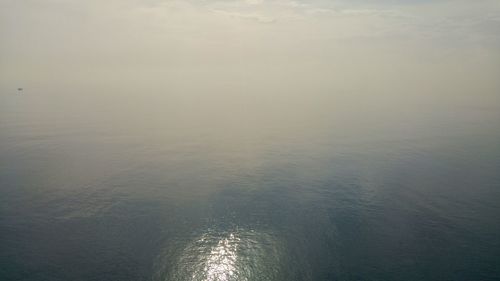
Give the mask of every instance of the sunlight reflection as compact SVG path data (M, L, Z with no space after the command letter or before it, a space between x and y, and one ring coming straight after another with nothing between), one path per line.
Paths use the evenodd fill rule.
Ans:
M206 274L206 281L227 281L231 279L237 272L236 264L238 256L237 255L237 251L238 243L240 239L236 237L232 232L228 237L223 239L219 241L217 246L213 249L211 251L209 255L204 269L204 273Z
M208 230L190 243L186 245L178 257L173 268L166 268L167 272L161 280L212 281L239 281L262 280L278 280L277 276L280 272L280 268L279 263L282 252L278 242L273 235L252 230L234 229L230 231L222 231Z

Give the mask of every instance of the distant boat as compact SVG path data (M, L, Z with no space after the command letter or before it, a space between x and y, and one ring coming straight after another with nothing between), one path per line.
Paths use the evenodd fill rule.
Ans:
M19 92L23 91L23 88L19 88L17 89Z

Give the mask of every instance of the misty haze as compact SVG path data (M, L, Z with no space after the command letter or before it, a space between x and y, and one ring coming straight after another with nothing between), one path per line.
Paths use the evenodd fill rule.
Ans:
M428 0L308 0L143 0L0 0L0 280L50 281L69 280L235 281L398 280L500 280L500 1Z

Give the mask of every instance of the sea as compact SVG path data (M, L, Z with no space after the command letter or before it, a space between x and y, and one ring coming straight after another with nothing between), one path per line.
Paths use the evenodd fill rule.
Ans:
M210 97L168 98L151 94L121 97L119 92L88 95L69 89L59 89L57 94L31 87L3 91L0 101L0 280L67 281L112 280L129 281L200 281L413 280L500 280L500 107L495 103L448 101L420 103L416 100L384 104L332 98L315 103L308 100L280 98L222 98L212 101Z

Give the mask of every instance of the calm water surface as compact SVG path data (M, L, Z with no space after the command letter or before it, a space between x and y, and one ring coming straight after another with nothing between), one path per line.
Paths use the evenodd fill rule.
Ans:
M497 127L500 117L498 108L469 107L409 113L404 108L389 116L377 111L361 113L354 111L341 117L327 113L310 118L284 116L268 121L257 113L226 116L211 112L190 118L189 107L179 109L180 114L170 114L174 109L168 105L149 108L143 104L119 105L109 101L81 103L78 107L72 108L73 101L48 102L35 98L27 90L22 94L5 94L0 105L0 280L356 280L500 280L500 132Z

